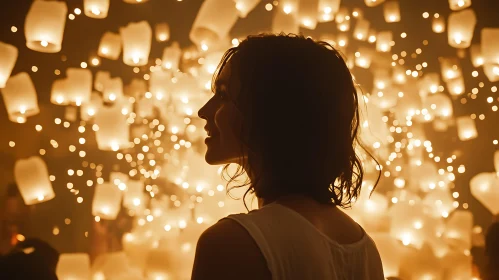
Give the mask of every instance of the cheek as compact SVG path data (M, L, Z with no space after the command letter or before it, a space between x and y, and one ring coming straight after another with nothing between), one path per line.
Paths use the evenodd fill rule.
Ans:
M238 139L237 135L238 135L241 127L240 122L240 118L235 114L234 110L227 106L222 106L216 113L214 117L215 124L217 127L218 131L224 140L230 141L234 141Z

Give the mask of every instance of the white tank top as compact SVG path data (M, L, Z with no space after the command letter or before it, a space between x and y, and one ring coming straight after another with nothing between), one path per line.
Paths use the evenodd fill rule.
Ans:
M329 279L334 280L384 280L384 276L380 256L372 239L364 232L362 239L355 243L343 245L334 241L318 230L315 226L299 213L285 206L275 203L271 203L257 210L253 210L246 214L229 215L225 218L235 220L246 229L258 245L265 259L273 280L306 280L310 279L317 280Z

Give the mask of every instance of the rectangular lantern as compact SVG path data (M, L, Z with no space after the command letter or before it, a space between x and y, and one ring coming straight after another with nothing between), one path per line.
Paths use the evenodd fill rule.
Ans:
M20 123L24 123L27 117L35 115L39 113L37 94L33 83L28 73L23 72L9 78L5 87L2 91L2 94L9 118L12 121Z
M61 49L67 13L67 6L65 2L61 1L33 1L31 6L26 16L24 26L26 41L26 46L30 49L36 51L48 53L58 53Z
M304 0L300 1L299 0L298 8L298 12L297 14L300 25L305 28L310 29L315 29L317 24L317 19L319 7L319 0L310 0L302 1Z
M236 9L237 9L239 13L239 17L244 18L262 1L260 0L234 0Z
M428 108L435 115L433 116L439 117L445 119L451 118L453 114L453 110L452 101L449 96L443 93L438 93L430 95L426 99L425 103L429 105Z
M358 19L355 27L353 33L354 31L354 37L358 40L362 41L366 41L368 37L369 27L370 29L370 23L368 20L362 19Z
M459 139L462 141L473 139L477 137L477 132L475 124L475 121L468 116L464 116L456 118L456 124L457 126Z
M483 61L484 71L490 82L494 82L499 81L499 47L498 45L499 41L498 37L499 33L499 28L484 28L481 32L481 49L480 49ZM476 52L479 51L475 49L475 60L479 60L476 57ZM472 56L473 54L473 48L472 50Z
M405 84L407 80L406 73L406 72L403 67L399 66L396 66L391 69L393 69L392 74L392 81L396 84Z
M441 16L437 17L434 17L432 20L432 28L433 32L437 33L441 33L445 32L445 27L446 23L444 18Z
M100 91L100 92L104 91L104 87L107 81L111 79L110 72L104 71L97 71L94 81L94 86L95 90Z
M129 145L129 127L126 116L122 114L122 107L117 104L110 107L104 106L100 107L94 118L95 125L96 123L99 129L96 132L96 138L99 150L111 150L116 151L123 148L127 148Z
M98 19L102 19L107 17L110 3L110 0L84 0L84 11L85 15L89 17Z
M451 10L457 11L470 7L472 3L471 2L473 1L469 0L449 0L449 6Z
M233 0L206 0L202 3L189 34L189 38L201 49L205 51L218 44L227 36L230 30L236 22L238 18L239 12L234 4Z
M90 259L88 253L64 253L59 256L59 260L57 264L56 270L56 274L58 279L65 280L86 280L90 279L91 272L90 269Z
M129 178L127 174L119 172L110 172L109 181L110 182L117 186L119 189L123 191L126 190L128 181Z
M319 0L319 14L318 21L321 22L329 22L333 20L335 15L339 10L340 6L340 0Z
M465 91L465 85L463 77L460 77L446 81L447 88L450 94L455 95L460 95L464 93Z
M174 71L178 70L179 63L180 59L182 53L179 45L178 42L173 42L170 46L165 48L163 52L162 59L162 66L166 69L172 70Z
M123 50L123 61L126 65L133 66L142 66L148 63L152 40L152 31L150 26L147 21L143 21L135 23L130 23L125 27L120 28L120 33L122 38Z
M55 80L52 89L51 102L55 104L62 105L73 105L80 106L81 104L89 101L92 90L92 74L89 69L71 68L67 68L67 78L62 80Z
M69 106L65 108L65 112L64 116L65 120L72 122L76 121L77 115L77 109L78 108Z
M451 247L455 248L462 252L463 251L471 249L471 240L473 224L473 215L470 211L462 210L456 210L449 218L446 225L444 236L448 244L452 245Z
M169 23L157 23L155 27L155 35L156 41L160 42L164 42L169 40L170 36L170 28L168 24Z
M475 68L477 68L484 65L484 58L482 54L481 44L473 44L470 49L470 54L472 63ZM483 34L482 37L483 39Z
M121 203L123 192L116 186L111 183L105 183L101 184L98 184L95 188L93 200L92 205L92 216L98 216L103 219L110 220L115 220L120 210Z
M429 93L436 94L440 86L440 75L437 73L433 73L429 72L431 73L427 73L418 81L419 93L421 97L427 96Z
M483 65L483 70L490 82L495 82L499 81L499 64L489 64L487 63Z
M440 57L439 60L441 68L441 73L442 79L446 82L449 80L457 78L462 77L462 72L459 61L457 58L453 57Z
M102 37L98 48L98 55L105 58L113 60L117 60L119 58L121 51L121 38L120 34L118 34L110 32L105 32Z
M337 27L339 31L345 32L350 30L351 21L348 19L347 21L346 19L341 22L342 23L337 23Z
M396 22L400 22L401 18L400 12L400 8L398 0L391 0L384 3L384 17L386 22L391 23Z
M122 98L123 96L123 83L121 78L120 77L117 77L106 80L104 83L103 98L104 102L114 102Z
M151 73L151 77L149 83L149 92L152 94L150 98L154 97L159 100L164 100L162 99L168 100L170 94L172 90L171 73L166 71L156 71Z
M139 211L145 207L144 202L144 186L143 182L135 180L130 180L127 185L127 189L124 193L123 207L124 206L130 210Z
M472 8L458 12L454 12L449 16L448 23L448 41L449 45L455 48L466 48L470 47L473 37L475 27L477 20L475 13Z
M87 121L93 118L101 107L103 106L103 101L101 95L97 92L92 92L90 99L90 101L82 104L80 112L80 117L83 121Z
M391 51L391 43L393 39L393 35L391 31L383 31L378 33L376 44L376 50L379 52L387 52Z
M25 204L27 205L31 205L50 200L54 198L55 196L50 180L46 163L39 156L34 156L29 158L17 160L14 166L14 172L15 180Z
M383 3L384 2L386 1L384 0L364 0L364 1L366 5L366 6L370 7L374 7L379 5Z
M358 67L362 68L367 69L370 67L372 60L373 53L372 49L363 47L364 48L359 48L359 51L355 53L355 65Z
M6 82L10 76L13 68L16 62L18 55L18 50L15 46L1 42L0 43L0 88L5 88Z

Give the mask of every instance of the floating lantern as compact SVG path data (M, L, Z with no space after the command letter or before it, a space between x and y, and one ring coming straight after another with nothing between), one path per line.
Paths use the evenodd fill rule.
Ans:
M384 2L386 1L384 0L364 0L365 4L369 7L374 7L379 5L383 3Z
M77 115L77 108L75 107L69 107L69 106L65 108L65 111L64 118L69 121L72 122L76 121Z
M372 60L373 53L372 49L368 48L360 48L358 52L355 55L355 65L362 68L366 69L370 68L370 67Z
M131 266L142 270L145 266L147 258L147 256L153 247L153 242L154 238L145 234L133 233L125 233L122 238L123 250L127 256Z
M109 8L110 1L108 0L84 0L84 12L86 16L93 18L102 19L107 17Z
M67 78L62 80L55 80L52 88L51 99L52 103L60 105L74 105L78 106L89 101L92 90L92 74L89 69L69 68L67 70Z
M104 101L109 102L114 102L121 99L123 96L123 83L121 78L120 77L116 77L106 80L104 83L103 97Z
M144 3L150 0L122 0L126 3L133 4L137 4Z
M59 256L59 258L56 269L56 274L59 279L81 280L85 280L89 279L91 274L90 267L90 259L88 254L84 253L64 253Z
M297 14L300 25L305 28L310 29L315 29L317 24L317 18L319 6L319 0L309 0L307 1L299 1L298 8L298 14Z
M260 2L262 0L234 0L236 9L237 9L241 18L245 18Z
M400 8L398 0L391 0L384 3L384 17L386 22L391 23L396 22L400 22L401 18L400 13Z
M472 9L468 9L463 11L451 13L448 20L448 39L449 45L455 48L466 48L470 47L474 32L475 26L477 21L475 13Z
M483 59L485 63L496 64L494 65L499 65L499 37L498 39L499 33L499 28L484 28L481 32L481 50L478 46L474 46L476 54L480 54Z
M499 150L496 150L494 154L494 165L495 171L499 173Z
M337 35L337 46L341 49L346 49L348 45L349 40L347 35L345 33L341 33Z
M484 58L482 55L481 45L475 44L471 46L470 55L471 55L471 59L473 66L477 68L483 65L484 63ZM483 34L482 37L483 39Z
M458 59L454 57L440 57L439 60L441 68L441 73L442 79L446 82L453 79L457 78L462 77L462 71Z
M125 253L121 251L118 252L99 254L92 263L91 269L92 273L92 279L134 279L139 280L143 279L138 273L131 269L130 264Z
M292 14L290 13L296 14L297 9L298 11L299 0L283 0L278 4L282 7L280 10L287 14Z
M392 206L390 212L392 218L391 220L390 235L395 238L401 241L403 245L415 247L419 249L423 246L424 240L424 234L422 230L424 226L425 217L422 205L413 201L413 203L400 202Z
M471 212L462 210L456 210L448 219L445 228L444 237L452 249L463 252L467 250L471 249L471 240L473 224L473 216Z
M489 173L480 173L474 176L470 181L470 189L473 196L479 201L494 215L499 214L499 178L497 173L491 172ZM494 157L495 160L494 165L496 165L497 151Z
M334 15L339 11L340 5L340 0L319 0L319 12L318 21L321 22L329 22L333 20L334 19Z
M446 119L451 118L453 115L453 111L452 102L449 96L445 94L441 93L437 93L427 97L425 103L429 105L428 107L430 108L432 112L436 117L440 117Z
M483 70L490 82L495 82L499 81L499 64L489 64L487 63L483 65Z
M113 183L115 185L121 190L123 191L127 189L127 185L128 181L129 178L127 174L119 172L111 172L109 178L109 182Z
M96 138L99 149L104 150L111 150L115 151L129 146L129 127L127 121L127 117L121 113L122 108L117 104L111 107L102 106L95 115L94 120L95 124L97 124L99 128L96 132Z
M98 49L98 54L99 56L113 60L117 60L118 59L121 52L121 38L120 34L118 34L110 32L105 32L107 33L104 33L101 39Z
M452 79L447 81L447 87L450 94L455 95L460 95L464 93L465 91L465 86L463 77L457 77L459 78Z
M28 48L36 51L48 53L58 53L61 49L67 13L67 6L65 2L61 1L34 1L31 6L26 16L24 28L25 30L26 44Z
M14 172L15 180L25 204L27 205L31 205L50 200L55 197L55 195L50 181L47 167L45 162L39 156L34 156L29 158L17 160L14 166Z
M155 96L155 99L160 100L169 100L169 94L172 88L171 76L171 72L163 71L156 71L151 73L151 77L149 83L149 90L152 95L151 97ZM169 66L175 67L175 65L171 65ZM145 97L148 98L148 96Z
M467 8L471 6L471 0L449 0L449 5L450 9L456 11L461 10Z
M234 4L233 0L205 0L202 4L200 9L192 26L189 36L190 40L203 50L206 51L212 46L216 45L227 36L230 30L237 20L239 12Z
M12 121L20 123L24 123L27 117L35 115L39 113L38 100L34 85L29 75L25 71L9 78L4 89L2 90L2 94L9 118Z
M376 44L376 50L380 52L387 52L391 51L391 44L393 37L392 32L390 31L383 31L378 33Z
M371 233L370 236L374 241L382 259L383 270L385 278L392 277L396 277L399 275L399 271L402 258L403 250L404 249L401 245L399 241L392 237L387 233Z
M463 141L469 140L473 139L477 137L477 132L475 124L475 121L468 116L464 116L456 118L456 123L458 130L458 135L460 140Z
M6 82L10 76L13 68L16 62L18 55L18 50L15 46L1 42L0 43L0 88L5 88Z
M350 30L350 27L351 21L346 19L345 20L341 21L343 22L337 23L337 27L339 31L345 32Z
M169 40L170 36L170 28L168 24L169 23L157 23L155 29L155 37L158 42L164 42Z
M364 19L359 19L356 24L356 25L354 29L354 34L355 38L362 41L366 41L368 37L369 28L370 26L370 22Z
M123 48L123 60L125 64L132 66L142 66L148 64L149 54L151 49L152 31L149 23L145 21L142 21L137 23L130 23L125 27L120 28L120 32L122 40Z
M446 279L469 279L478 278L473 277L473 263L472 256L464 254L460 252L452 252L447 254L443 259L445 270Z
M445 19L441 16L437 17L434 17L432 21L432 28L433 32L437 33L441 33L445 32L445 26L446 24Z
M423 202L426 206L432 216L437 218L442 217L447 217L454 209L453 204L454 200L450 193L449 189L443 188L438 187L428 193L423 200Z
M405 69L400 66L394 66L392 70L392 79L393 83L398 84L403 84L405 83L407 79L405 71Z
M398 96L398 92L399 92L396 87L391 87L384 90L379 90L377 91L372 93L369 99L369 101L376 105L378 107L383 110L386 110L392 108L397 104Z
M103 219L110 220L115 220L120 210L121 201L123 193L118 187L111 183L104 183L102 184L98 184L95 188L95 190L92 205L92 216L98 216Z
M96 92L91 93L90 101L82 104L80 112L80 117L83 121L87 121L93 118L101 107L103 102L102 98L100 94Z
M371 43L375 43L377 40L377 31L373 29L370 29L368 35L368 42Z
M126 192L125 191L124 196L123 205L128 209L137 211L144 208L145 207L144 194L144 186L142 182L134 180L129 180L131 181L128 181Z
M133 97L137 99L143 97L144 95L147 91L147 84L145 80L141 79L131 79L133 80L129 84L124 87L124 93L125 95ZM151 73L152 74L156 72Z
M440 83L440 76L438 73L434 73L430 72L431 73L425 73L423 77L419 79L418 84L419 90L419 94L422 98L426 98L430 93L433 94L437 93L439 89Z
M162 61L162 66L166 69L172 70L174 71L178 70L179 61L181 56L182 52L178 43L179 42L173 42L170 46L165 48L163 52Z
M106 71L98 71L96 74L94 81L94 88L98 91L104 91L104 87L107 82L107 81L111 79L110 73Z

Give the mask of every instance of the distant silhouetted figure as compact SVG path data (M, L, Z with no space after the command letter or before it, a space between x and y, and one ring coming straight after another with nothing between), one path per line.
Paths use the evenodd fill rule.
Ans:
M380 256L373 241L362 228L339 208L348 206L359 195L364 174L360 159L356 154L359 123L358 97L351 73L340 53L329 44L294 35L258 35L249 37L226 52L216 72L212 83L214 95L199 111L198 115L207 122L205 129L209 135L205 141L207 148L205 159L211 165L238 163L242 168L231 178L233 182L244 172L249 176L248 191L255 194L260 203L260 208L247 214L229 215L205 231L198 241L192 279L240 279L333 280L337 279L380 280L384 279Z
M38 280L57 280L56 272L55 271L59 257L59 253L47 243L38 239L26 239L26 240L17 244L8 254L1 257L0 260L0 279L19 280L37 279Z
M499 222L495 221L497 222L492 223L488 229L485 238L485 253L487 257L487 264L485 267L484 272L482 276L482 280L495 280L499 279Z

